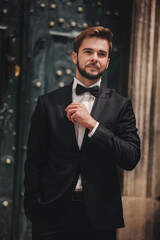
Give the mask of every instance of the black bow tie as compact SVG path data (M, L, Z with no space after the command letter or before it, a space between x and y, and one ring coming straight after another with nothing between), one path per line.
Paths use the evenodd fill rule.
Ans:
M76 90L76 94L79 95L84 93L85 92L89 92L95 97L97 97L99 92L99 86L92 87L90 88L86 88L79 84L77 84Z

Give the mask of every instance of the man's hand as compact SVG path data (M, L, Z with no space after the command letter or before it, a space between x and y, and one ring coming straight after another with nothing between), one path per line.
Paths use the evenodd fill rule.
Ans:
M91 132L92 130L96 124L97 122L96 120L92 118L87 109L83 103L73 103L69 105L65 110L66 110L68 119L74 123L76 123L76 121L81 125L86 128L88 128Z

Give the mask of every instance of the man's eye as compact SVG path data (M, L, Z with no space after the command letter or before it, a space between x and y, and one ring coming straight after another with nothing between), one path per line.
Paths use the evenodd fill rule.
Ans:
M84 52L90 54L92 52L89 50L87 50Z
M107 55L104 53L99 53L99 56L104 57Z

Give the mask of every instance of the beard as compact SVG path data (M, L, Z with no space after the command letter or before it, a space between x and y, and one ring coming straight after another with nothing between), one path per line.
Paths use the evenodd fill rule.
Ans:
M105 70L106 69L104 69L98 73L97 74L93 74L86 71L86 67L89 66L94 66L98 68L96 69L99 69L98 65L97 67L95 63L92 63L83 68L80 66L79 61L77 58L77 68L79 72L83 77L88 79L91 80L95 80L101 77L103 74Z

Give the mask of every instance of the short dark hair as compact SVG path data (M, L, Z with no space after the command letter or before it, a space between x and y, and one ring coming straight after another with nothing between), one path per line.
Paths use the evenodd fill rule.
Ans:
M105 28L101 26L98 26L94 27L88 28L84 30L75 38L74 43L74 52L78 53L78 52L83 40L88 37L96 37L100 38L105 39L109 42L109 52L111 52L112 48L112 44L113 34L109 28Z

